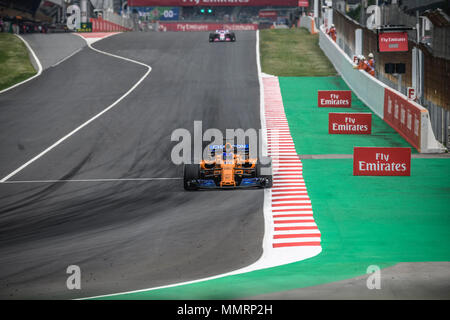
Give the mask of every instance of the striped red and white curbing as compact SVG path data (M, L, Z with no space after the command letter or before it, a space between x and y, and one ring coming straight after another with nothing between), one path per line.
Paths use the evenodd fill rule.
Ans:
M96 42L105 38L121 33L122 32L92 32L90 33L76 33L76 35L77 35L85 39L85 41L89 44L87 45L91 45Z
M267 130L267 147L268 155L272 157L273 169L273 186L269 194L271 206L271 214L273 230L272 248L296 247L321 247L321 234L314 220L311 203L303 177L303 170L302 163L296 152L294 143L291 136L288 123L285 114L279 84L278 77L263 77L264 91L264 106L265 126Z
M85 38L96 38L100 39L116 34L121 32L92 32L88 33L79 33L77 34Z

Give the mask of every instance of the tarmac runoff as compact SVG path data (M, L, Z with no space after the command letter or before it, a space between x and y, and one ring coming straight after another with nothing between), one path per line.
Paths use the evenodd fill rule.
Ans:
M331 283L311 287L248 297L244 299L266 300L368 300L426 300L430 299L435 300L446 300L450 299L450 262L410 262L408 263L399 263L394 266L385 268L380 271L380 277L377 289L371 274Z
M71 33L52 33L46 34L35 33L31 34L26 34L22 35L23 39L26 40L33 49L41 63L43 70L56 66L73 55L81 51L82 48L86 47L86 42L82 39Z

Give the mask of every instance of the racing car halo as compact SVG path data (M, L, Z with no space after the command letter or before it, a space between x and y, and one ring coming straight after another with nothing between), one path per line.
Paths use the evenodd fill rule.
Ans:
M250 158L248 145L232 144L226 141L224 145L211 145L209 148L209 159L200 161L200 164L184 164L184 188L187 190L196 190L200 188L222 188L253 187L268 188L272 187L272 166L270 157L263 157L259 160L256 158Z
M213 33L210 33L209 36L209 42L234 42L236 41L236 37L234 32L230 32L229 30L217 30Z

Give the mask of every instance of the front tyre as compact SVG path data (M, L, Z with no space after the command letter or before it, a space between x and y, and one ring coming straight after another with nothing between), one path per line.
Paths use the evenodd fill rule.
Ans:
M184 178L183 176L184 182L184 189L190 191L197 190L198 188L197 181L200 177L200 165L198 164L185 164L184 167Z

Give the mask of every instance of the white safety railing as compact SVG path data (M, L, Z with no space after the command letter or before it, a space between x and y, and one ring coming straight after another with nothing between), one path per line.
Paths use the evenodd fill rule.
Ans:
M127 17L123 17L113 12L111 12L105 11L102 16L102 20L103 19L129 29L133 29L133 24L134 26L132 19Z

